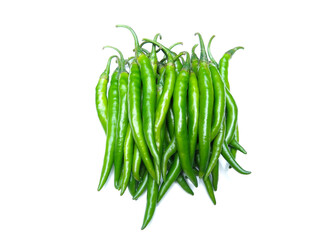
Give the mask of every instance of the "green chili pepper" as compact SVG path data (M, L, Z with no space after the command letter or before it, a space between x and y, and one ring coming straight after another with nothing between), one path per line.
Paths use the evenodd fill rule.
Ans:
M131 173L129 181L128 186L129 191L132 197L135 195L136 191L136 186L137 186L136 184L137 182L133 176L133 174Z
M125 69L125 61L122 52L116 48L111 46L104 46L103 48L111 48L115 50L119 53L120 59L120 68L118 81L119 97L119 114L116 131L116 136L114 154L114 183L116 187L121 173L121 168L123 161L123 152L124 142L127 130L128 122L128 103L127 99L128 85L128 74Z
M163 50L167 57L167 62L165 72L165 78L164 83L163 90L158 102L155 115L155 137L158 150L160 150L161 139L160 136L161 130L167 114L170 104L174 88L175 80L176 77L175 72L175 67L173 62L173 58L170 52L170 50L165 47L161 44L157 42L147 39L142 39L144 40L142 41L154 43L153 44L158 46Z
M139 174L141 162L141 157L140 153L136 144L134 146L133 160L132 167L132 171L134 178L138 181L140 181L140 176Z
M134 200L136 200L143 194L147 187L148 177L149 176L148 171L145 171L144 173L141 181L137 188L135 195L133 197Z
M176 138L174 135L169 144L166 148L163 155L162 160L162 173L163 181L166 181L166 177L168 162L170 157L177 151Z
M192 183L197 187L197 179L192 170L192 165L190 157L189 142L188 130L187 121L187 95L189 82L190 70L190 56L186 51L187 59L177 78L176 83L174 88L173 103L173 107L175 126L175 133L178 153L181 160L181 166L183 170Z
M176 180L176 181L181 187L184 191L191 195L194 195L194 193L183 176L181 173L180 174Z
M214 92L214 104L213 121L211 129L211 141L215 138L218 133L223 121L225 115L226 105L226 97L225 86L220 74L219 71L216 66L217 64L212 55L210 50L211 44L212 41L215 36L213 35L210 39L208 43L208 49L207 49L209 57L212 63L209 64L209 67L211 74L213 84Z
M142 160L151 176L156 179L156 175L151 158L150 157L147 145L144 138L141 114L141 84L140 73L138 65L136 61L132 61L129 77L128 101L129 108L128 109L129 117L129 121L131 128L134 140L141 156ZM138 170L135 162L133 168L135 172Z
M229 144L234 136L236 130L238 114L238 109L235 101L233 97L228 89L226 89L226 116L227 114L226 121L226 135L225 140L226 138L226 143Z
M226 142L225 140L222 146L222 150L221 153L222 155L225 159L231 166L233 168L238 172L246 175L252 173L249 171L247 171L242 168L235 160L230 151Z
M160 159L156 144L154 131L155 131L154 123L155 119L156 95L156 82L155 77L152 66L150 60L141 50L136 33L134 31L131 27L124 25L118 25L115 27L121 27L126 28L130 31L134 38L135 44L135 49L136 59L138 63L140 71L143 88L142 115L144 136L152 156L153 156L155 165L157 183L160 183Z
M198 44L195 44L192 49L191 62L193 72L196 74L197 77L198 73L199 59L195 52L196 47L197 49Z
M198 81L195 73L191 70L190 73L189 83L188 94L188 112L189 116L188 120L189 138L190 142L189 140L190 157L192 165L193 165L195 156L195 153L198 136L199 118L199 94Z
M213 186L211 181L210 178L206 178L208 179L203 179L207 192L210 198L214 205L216 205L216 200L215 198Z
M112 169L114 152L116 133L116 129L118 121L119 102L118 83L119 68L117 68L112 75L108 95L109 103L108 107L107 122L107 132L106 147L103 165L102 168L101 175L98 187L98 191L100 191L104 185L107 180L111 170Z
M197 33L195 34L199 36L201 51L199 66L198 75L198 80L200 95L200 101L199 124L199 150L200 158L199 173L199 177L202 178L205 173L207 164L209 160L211 133L211 128L213 108L214 98L214 94L212 80L205 48L201 34Z
M157 73L158 58L157 60L157 57L156 52L155 45L152 45L152 49L150 55L150 60L153 70L155 77ZM155 41L157 41L158 36L159 37L161 41L162 37L160 33L159 33L155 35L154 40Z
M214 190L217 191L218 186L219 174L219 160L218 160L212 172L212 181Z
M178 177L181 171L181 162L178 154L176 154L172 165L168 173L167 177L167 181L162 183L159 190L158 199L157 201L159 202L168 190L172 184Z
M148 178L147 195L147 200L145 213L142 226L141 229L142 230L146 227L151 220L155 211L156 206L157 202L158 194L158 185L154 179L150 177Z
M111 62L113 58L117 58L119 63L119 59L118 56L114 55L108 59L108 62L106 68L102 74L100 76L98 83L96 87L96 96L95 94L96 107L99 119L105 132L106 134L107 132L107 112L108 108L107 90L107 86L109 79L110 68Z
M239 144L238 131L238 127L237 125L234 137L229 144L234 150L237 150L245 154L247 154L246 150Z
M228 79L228 73L229 61L235 52L240 49L245 49L242 47L236 47L226 52L220 60L219 63L219 71L225 84L226 84L226 86L230 91L230 85Z
M122 184L121 187L121 191L120 196L121 194L122 196L126 189L130 178L131 172L132 163L133 155L133 138L131 128L127 128L124 145L124 164L122 173L124 177L123 178Z
M171 139L171 141L174 136L174 116L172 106L169 108L169 110L167 114L167 123L168 129Z
M217 163L222 150L222 146L224 142L225 138L225 131L226 125L224 120L222 126L220 129L218 134L215 138L212 145L212 152L207 170L204 178L207 179Z

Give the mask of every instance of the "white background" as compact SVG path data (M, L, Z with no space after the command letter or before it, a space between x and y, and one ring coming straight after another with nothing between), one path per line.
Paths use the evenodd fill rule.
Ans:
M319 88L320 22L318 1L155 1L31 1L2 1L0 5L1 38L0 44L0 239L176 239L319 239L319 182L319 160ZM105 137L97 116L94 102L95 86L112 50L100 50L105 45L113 45L121 49L127 57L133 54L133 39L127 30L114 28L116 24L127 24L134 28L140 40L144 37L152 38L159 31L163 36L162 43L168 45L181 40L185 45L177 47L176 51L189 50L198 40L193 33L201 32L206 42L212 34L216 35L211 49L218 60L226 50L241 45L246 49L236 53L230 63L230 76L231 90L238 103L239 111L240 141L248 152L247 156L239 154L238 159L244 168L252 171L251 176L242 176L231 170L222 170L221 174L216 206L212 205L202 184L196 189L193 197L185 193L175 184L156 209L153 220L144 231L140 230L143 218L146 194L134 202L127 191L122 198L113 187L113 175L100 193L96 191L104 153Z

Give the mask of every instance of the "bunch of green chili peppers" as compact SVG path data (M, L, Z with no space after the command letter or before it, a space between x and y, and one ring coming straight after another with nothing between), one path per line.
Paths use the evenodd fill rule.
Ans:
M156 34L153 40L144 38L140 46L136 33L131 27L124 25L116 25L130 31L134 39L135 47L135 56L125 59L121 51L114 47L108 46L103 47L114 49L118 54L110 57L96 87L96 105L98 116L106 135L106 149L98 188L99 192L106 182L111 171L114 166L114 187L119 190L121 196L128 189L135 201L147 190L147 203L142 228L146 227L152 218L157 204L163 197L173 183L177 182L183 190L192 195L194 194L189 184L188 180L197 188L199 180L203 181L211 201L216 204L214 191L217 191L219 175L219 155L223 157L234 170L242 174L251 174L239 165L235 159L237 151L247 154L245 150L239 143L238 109L235 101L231 93L228 78L228 71L229 61L234 53L243 47L236 47L226 52L218 63L213 59L210 49L214 35L210 39L206 50L201 34L195 33L199 37L200 47L200 58L196 55L195 50L198 44L194 45L190 54L185 51L178 54L172 50L179 42L168 48L157 41L162 38L160 34ZM113 59L117 59L117 66L109 78L111 63ZM166 56L158 62L157 54L160 50ZM152 44L151 52L145 49L144 44Z

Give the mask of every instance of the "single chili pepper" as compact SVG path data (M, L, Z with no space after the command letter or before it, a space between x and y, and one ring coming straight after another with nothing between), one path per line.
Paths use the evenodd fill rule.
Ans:
M212 172L212 181L214 190L217 191L218 186L219 174L219 159L216 163Z
M157 67L158 61L156 53L155 45L152 45L152 49L150 55L150 60L153 70L155 77L157 74ZM155 41L157 41L158 37L159 37L161 41L162 37L160 33L159 33L155 35L154 40Z
M132 165L133 153L133 144L134 142L131 129L130 126L127 130L125 138L124 147L124 162L123 171L122 173L124 177L123 178L122 186L121 187L121 191L120 196L121 194L122 196L126 189L130 178Z
M229 144L234 150L237 150L245 154L247 154L246 150L239 144L239 140L237 139L240 139L236 136L238 136L238 127L236 127L236 129L234 137Z
M233 97L228 89L224 89L226 90L226 116L227 114L226 121L226 135L225 140L227 144L229 144L234 136L236 130L238 115L238 109L235 101Z
M139 174L141 162L141 157L140 153L136 144L135 143L134 148L132 168L132 173L134 177L137 181L140 181L140 176Z
M123 156L124 150L123 152L125 138L127 130L128 122L128 103L127 99L128 85L128 74L125 68L125 61L122 52L118 49L114 47L110 46L104 46L103 48L111 48L117 51L120 57L120 68L118 81L119 97L119 114L116 131L115 147L114 152L114 183L116 187L121 173L121 169L123 161Z
M196 47L197 49L198 44L195 44L192 49L191 62L192 69L193 71L196 75L197 77L198 73L198 69L199 61L200 61L198 57L195 52Z
M225 138L225 133L226 125L224 120L223 123L220 129L218 134L215 138L212 145L212 152L207 170L204 178L207 179L217 163L222 150L222 146L224 142Z
M233 157L231 152L230 151L226 142L225 140L222 147L221 155L222 154L225 159L231 166L234 169L238 172L246 175L252 173L249 171L247 171L242 168L236 161Z
M133 200L137 200L145 191L147 189L148 175L149 177L148 171L145 171L143 175L142 179L137 188L135 195L133 196Z
M201 50L199 66L198 75L198 81L200 93L200 101L199 124L199 152L200 156L199 175L200 179L204 176L207 164L209 160L211 127L213 110L214 96L213 86L207 57L205 48L202 37L200 33L196 33L199 37L200 44Z
M144 136L142 121L141 114L141 84L140 73L138 65L136 61L133 61L131 65L130 74L129 73L128 105L129 121L136 146L137 146L142 159L148 171L152 177L156 179L156 175L152 161L150 157L147 145L145 141ZM135 163L133 168L135 172L138 170Z
M188 122L189 136L189 141L190 157L192 166L193 166L195 155L196 146L198 137L199 117L199 97L200 99L199 92L198 81L195 73L191 70L190 73L189 83L188 94L188 112L189 118Z
M166 148L163 155L162 160L161 169L162 167L162 173L163 181L166 181L167 168L169 159L175 152L176 154L177 148L176 142L176 138L174 135L169 144Z
M234 138L233 139L230 143L231 148L230 150L235 160L236 158L237 149L232 146L232 144L234 144L238 143L240 146L239 141L239 132L238 123L237 125ZM246 150L245 153L246 155ZM234 141L235 140L237 141Z
M212 63L209 64L209 67L211 74L213 84L214 92L214 104L213 121L211 129L211 141L215 138L218 133L221 127L224 117L225 119L226 103L226 97L225 86L218 69L217 64L212 55L211 52L210 47L211 49L211 43L215 35L213 35L210 39L208 43L208 47L207 49L209 57Z
M169 143L171 142L171 140L170 134L167 127L166 125L165 139L166 146L170 144ZM165 147L164 149L166 149Z
M148 178L147 195L147 201L146 206L145 213L142 226L141 229L142 230L146 227L151 220L154 214L157 202L158 194L158 185L154 179L150 177Z
M112 75L108 95L109 103L108 107L107 122L107 132L106 147L104 159L99 183L98 187L98 191L100 191L104 185L107 180L111 170L112 169L114 152L116 133L116 129L118 121L119 101L118 84L119 66Z
M118 56L114 55L108 59L108 62L106 68L102 74L100 76L98 83L96 87L96 96L95 94L96 107L99 119L106 134L107 126L107 109L108 105L107 92L107 86L109 79L110 68L111 62L113 58L117 58L119 63L119 59Z
M175 84L175 77L176 79L175 71L175 67L173 62L173 58L169 49L168 49L161 44L157 42L147 39L143 39L143 41L148 42L150 42L160 47L166 55L167 57L167 62L165 72L165 78L164 83L163 90L158 102L155 115L155 134L156 144L159 152L160 148L161 140L160 134L161 136L161 130L167 114L170 104Z
M157 201L159 202L168 190L172 184L178 177L182 169L181 168L181 162L178 154L176 154L172 165L168 173L167 177L167 181L163 182L160 187Z
M176 180L176 181L181 187L184 191L191 195L194 195L194 193L183 176L181 173L180 174Z
M138 63L140 71L143 88L142 115L144 136L150 151L154 159L157 183L160 183L160 159L156 144L154 131L155 131L154 123L155 119L156 95L156 81L152 66L150 60L141 50L138 39L137 35L131 27L124 25L116 25L116 27L122 27L128 29L131 33L134 38L136 59Z
M136 184L137 182L133 176L133 174L131 173L129 181L128 186L129 191L132 197L135 195L136 191L136 186L137 186Z
M187 121L187 97L189 81L190 71L190 56L186 51L187 59L177 78L176 83L174 88L173 101L173 107L175 126L175 133L178 153L181 161L181 166L183 170L192 183L197 187L198 183L197 184L197 179L192 170L192 165L190 157L189 142L188 130Z
M226 84L226 86L230 91L230 85L228 79L228 73L229 61L235 52L240 49L245 49L242 47L236 47L226 52L220 60L219 63L219 71L225 84Z
M207 192L210 198L214 205L216 205L216 200L215 198L213 186L211 181L210 178L206 178L208 179L203 179Z

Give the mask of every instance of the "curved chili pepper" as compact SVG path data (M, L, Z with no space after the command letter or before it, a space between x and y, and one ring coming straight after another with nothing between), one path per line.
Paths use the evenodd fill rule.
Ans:
M221 127L224 117L225 119L226 101L226 93L225 86L218 69L217 68L217 64L213 57L212 56L210 48L211 47L211 43L215 35L213 35L210 39L208 43L208 47L207 49L209 57L212 63L209 64L209 67L211 74L213 84L214 92L214 104L213 121L211 129L211 141L215 138L218 133Z
M141 162L141 156L138 148L136 144L134 146L134 150L132 164L132 173L134 177L137 181L140 181L140 176L139 174Z
M123 162L123 158L124 150L123 152L125 138L127 130L128 122L128 103L127 99L128 85L128 74L125 69L125 61L122 52L118 49L114 47L110 46L104 46L103 48L111 48L117 51L120 57L120 68L118 81L119 97L119 114L116 131L116 136L114 154L114 182L117 186L121 171L121 167Z
M147 195L147 201L146 206L145 213L142 226L141 229L142 230L146 227L151 220L154 214L157 202L158 194L158 185L154 179L150 177L148 178Z
M207 192L210 198L214 205L216 205L216 201L214 193L214 189L211 181L210 178L206 178L208 179L203 179Z
M178 177L181 171L181 162L178 154L176 154L172 165L168 173L167 177L167 181L163 182L160 187L157 201L159 202L168 190L172 184Z
M140 73L138 65L136 61L132 61L129 77L128 98L128 103L129 107L128 109L129 117L129 121L131 128L134 140L137 146L142 159L148 171L152 177L156 179L156 175L152 161L150 157L147 145L145 141L144 136L142 121L141 114L141 84ZM138 170L134 166L135 171Z
M177 151L176 138L174 135L169 144L166 148L163 155L162 160L161 169L162 167L162 173L163 181L166 181L167 169L169 158Z
M114 55L108 59L108 62L106 68L102 74L100 76L98 83L96 87L96 92L95 96L96 108L100 122L105 132L106 134L107 132L107 111L108 107L107 90L107 86L109 79L110 68L111 62L113 58L117 58L119 63L119 59L118 56Z
M225 140L225 133L226 125L224 120L223 123L220 129L218 134L215 138L212 145L212 152L207 170L204 178L207 179L217 163L222 150L222 146Z
M214 96L213 86L207 57L205 48L202 37L200 33L196 33L199 37L200 44L201 50L199 66L198 75L198 81L200 93L200 101L199 124L199 150L200 158L199 173L199 177L202 178L205 172L207 164L209 160L210 146L210 141L212 117L213 110Z
M178 153L181 160L181 166L183 170L187 176L196 187L198 186L197 179L192 170L192 165L190 157L189 141L187 121L187 94L189 82L190 70L190 56L186 51L187 59L177 78L176 83L174 88L173 101L173 107L175 126L175 133Z
M198 73L198 69L199 61L200 61L198 57L195 52L196 47L197 49L198 44L195 44L192 49L191 62L192 69L193 71L196 75L197 77Z
M131 27L124 25L116 25L116 27L122 27L128 29L131 33L134 38L136 59L138 63L140 71L143 88L142 112L143 118L143 128L145 140L154 159L156 174L156 178L158 184L160 181L160 159L156 144L154 131L155 131L154 123L155 119L156 95L156 81L152 66L150 60L146 55L142 53L138 40L137 35Z
M171 139L171 141L174 136L174 116L172 106L169 108L169 110L167 114L167 123L168 129Z
M246 150L239 144L239 140L237 139L240 139L236 136L238 136L238 128L237 126L234 137L229 144L232 148L241 152L245 154L247 154Z
M234 169L239 173L244 174L246 175L252 173L249 171L247 171L242 168L236 161L233 157L231 152L230 151L226 142L225 140L222 146L222 150L221 153L222 155L225 159L231 166Z
M173 62L173 58L169 49L168 49L161 44L157 42L147 39L143 39L143 41L148 42L150 42L158 46L163 50L167 57L167 62L165 72L165 78L164 83L163 90L158 102L155 115L155 137L158 150L160 150L161 139L160 134L161 136L161 130L167 114L170 104L175 84L175 77L176 79L175 71L175 67Z
M220 60L219 63L219 71L225 84L226 84L226 86L230 91L230 85L228 79L228 73L229 61L235 52L240 49L245 49L242 47L236 47L226 52Z
M146 172L144 173L142 179L137 188L135 195L133 196L133 200L136 200L143 194L147 187L148 177L149 176L148 171L144 171Z
M127 128L124 145L124 164L122 173L123 175L123 180L122 182L120 196L121 194L122 196L126 189L130 178L132 165L133 153L133 138L131 128Z
M226 135L225 140L227 144L229 144L234 136L236 130L238 115L238 109L235 101L233 97L228 89L224 89L226 90L226 116L227 114L226 121Z
M108 107L107 122L107 132L106 147L104 159L99 183L98 187L98 191L100 191L104 185L107 180L113 165L113 159L115 143L116 133L116 129L118 121L119 99L118 86L118 82L119 68L117 68L112 75L108 95L109 103Z
M176 180L176 181L181 187L184 191L191 195L194 195L194 193L183 176L181 173L180 174Z
M193 165L195 156L195 153L198 136L199 118L199 97L200 99L199 92L198 81L195 73L191 70L190 73L189 83L188 94L188 115L189 115L188 119L189 139L190 157L192 165Z

